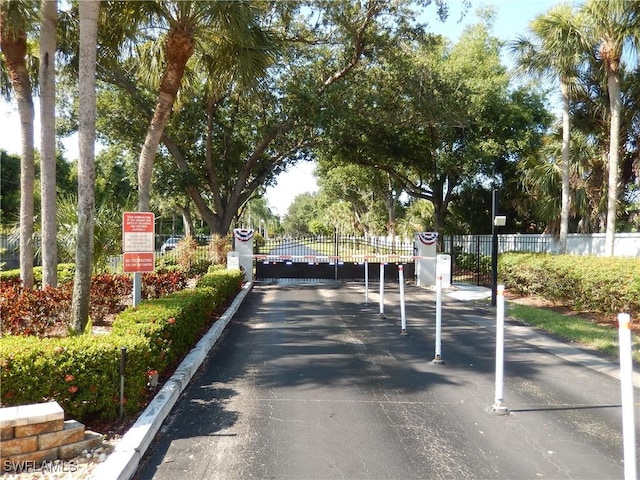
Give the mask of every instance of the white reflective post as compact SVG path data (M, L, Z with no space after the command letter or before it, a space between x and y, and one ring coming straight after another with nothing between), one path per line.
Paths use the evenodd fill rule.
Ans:
M368 305L368 290L369 286L368 271L368 262L365 258L364 266L365 286L365 304Z
M636 454L635 422L634 415L634 398L633 375L631 330L630 325L631 322L629 314L622 313L618 315L619 329L619 350L621 387L623 443L624 463L624 476L625 480L635 480L637 477Z
M441 345L442 317L442 276L437 274L436 281L436 324L435 355L432 363L439 364L443 364L444 362L442 358Z
M384 264L381 260L380 267L380 281L379 304L379 313L380 317L384 317Z
M406 325L405 299L404 294L404 278L403 265L398 265L399 282L400 296L401 322L401 336L407 336Z
M501 415L505 415L510 413L504 404L503 392L504 384L504 285L498 285L496 295L496 346L495 397L493 407L493 413Z

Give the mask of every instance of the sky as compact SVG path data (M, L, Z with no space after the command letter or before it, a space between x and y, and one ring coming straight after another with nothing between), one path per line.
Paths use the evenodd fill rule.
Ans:
M431 31L445 36L455 41L466 26L478 22L474 12L478 7L489 6L495 7L496 15L493 31L496 36L504 40L510 40L526 34L529 22L535 17L561 2L557 0L471 0L471 6L463 19L459 21L463 4L463 0L449 0L449 18L443 23L437 19L433 5L427 8L424 19L429 23ZM285 215L289 206L298 194L317 191L318 187L313 174L314 164L310 162L301 162L280 175L276 185L267 189L266 193L267 203L275 214ZM20 154L20 134L19 121L15 105L1 101L0 106L0 148L14 154ZM65 142L68 154L72 158L77 156L76 138L71 138ZM39 128L36 124L35 138L37 144L39 136Z

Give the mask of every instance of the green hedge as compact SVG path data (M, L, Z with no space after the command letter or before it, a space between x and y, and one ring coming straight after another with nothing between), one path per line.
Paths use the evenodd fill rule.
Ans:
M243 278L243 273L239 270L226 270L214 267L209 267L208 273L200 278L197 284L198 287L213 287L219 289L221 294L226 298L227 298L234 292L238 291L242 284Z
M212 288L199 288L178 292L145 302L138 308L130 308L118 315L113 325L113 333L128 336L142 336L146 338L154 360L149 367L162 373L174 366L179 359L186 353L196 340L215 309L220 303L220 299L216 297L216 291Z
M63 284L73 280L75 273L75 264L71 263L57 264L57 271L58 283L62 285ZM0 281L20 280L20 269L13 269L0 272ZM42 266L36 266L34 269L34 283L37 285L41 285L42 281Z
M120 347L127 348L128 358L125 381L125 412L129 414L139 411L146 397L147 367L153 361L147 341L141 336L100 335L95 336L84 335L75 337L44 339L20 336L3 337L0 341L2 400L4 406L17 405L57 400L69 417L83 421L94 418L109 419L117 418L119 411L119 394L120 390L119 369Z
M640 313L640 259L636 258L605 257L524 253L506 253L499 256L499 281L509 288L522 293L537 295L552 301L570 306L579 311L588 311L605 314L613 314L623 312L636 316Z
M150 374L155 372L167 376L181 359L198 340L205 327L211 324L214 312L240 289L242 278L241 271L217 271L203 276L196 289L188 289L156 299L144 301L137 307L128 309L117 316L111 334L56 338L9 336L0 337L0 377L2 406L10 406L54 400L59 402L69 417L82 421L98 418L105 420L117 418L119 411L119 360L121 347L127 348L127 362L125 382L125 413L132 414L139 412L148 400L147 382Z

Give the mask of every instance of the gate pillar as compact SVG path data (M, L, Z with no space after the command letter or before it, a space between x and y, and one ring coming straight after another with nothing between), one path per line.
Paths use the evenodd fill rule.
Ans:
M253 281L253 239L254 229L249 229L237 228L233 230L234 234L234 251L238 253L240 268L244 270L244 281Z
M418 286L434 286L436 283L436 259L437 239L438 235L437 232L421 232L415 234L415 240L414 240L416 252L415 267Z

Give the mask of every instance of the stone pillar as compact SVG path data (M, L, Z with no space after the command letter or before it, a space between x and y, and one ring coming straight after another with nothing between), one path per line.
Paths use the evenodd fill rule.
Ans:
M253 239L254 229L246 229L238 228L234 230L234 251L238 253L240 266L244 271L244 281L253 281Z
M416 257L422 257L416 259L416 274L418 286L435 286L436 280L436 260L437 240L438 234L435 232L420 232L415 234Z

